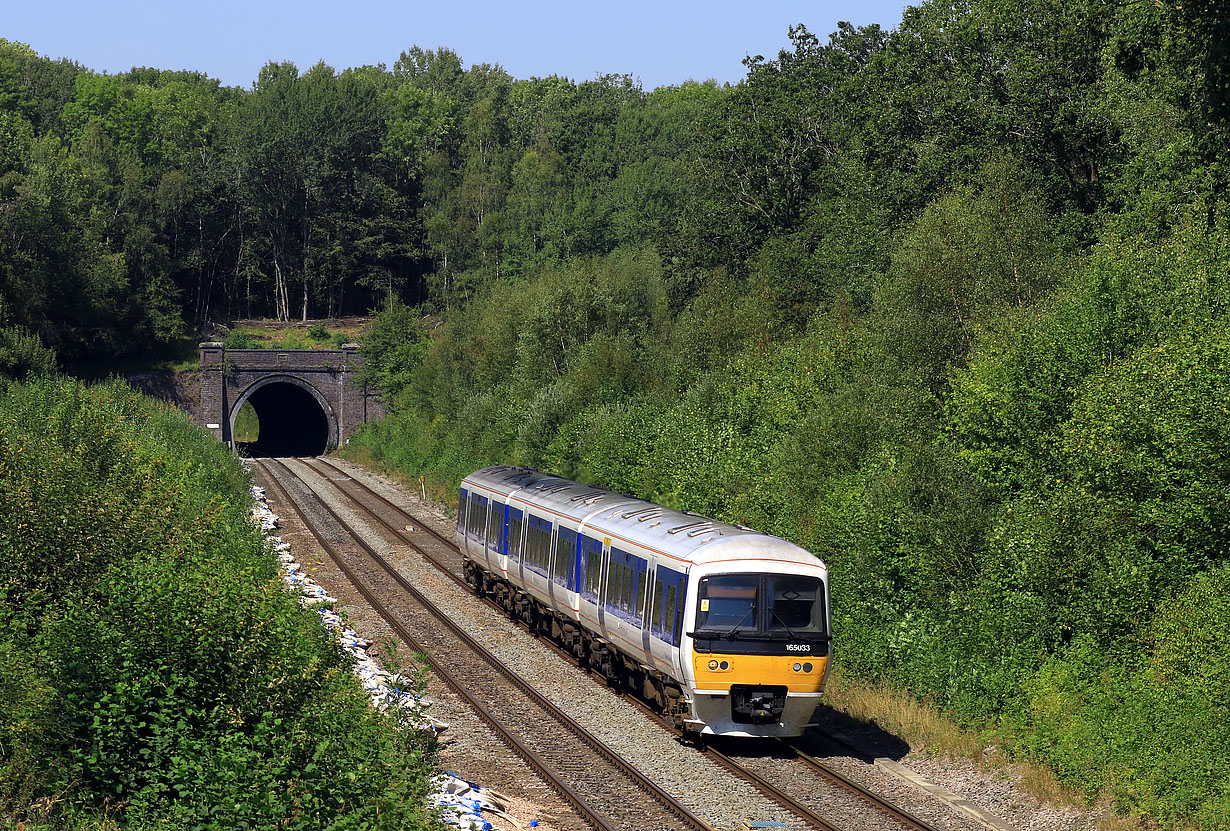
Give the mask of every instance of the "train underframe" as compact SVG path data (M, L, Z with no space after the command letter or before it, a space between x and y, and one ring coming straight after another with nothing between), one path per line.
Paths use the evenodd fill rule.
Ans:
M686 735L699 741L702 736L693 716L691 702L675 680L627 655L598 634L584 628L565 616L546 607L528 593L503 579L492 575L467 558L464 565L465 579L477 595L491 598L512 617L525 623L533 635L548 637L572 654L582 668L589 668L602 675L610 687L636 695L651 704L669 722Z

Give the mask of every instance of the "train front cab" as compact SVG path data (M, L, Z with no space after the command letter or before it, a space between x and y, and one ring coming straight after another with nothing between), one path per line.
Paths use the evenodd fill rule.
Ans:
M821 698L828 667L830 648L827 584L822 566L806 574L745 569L735 565L732 571L717 571L711 566L696 581L685 648L690 651L694 687L692 728L704 733L737 736L798 736L808 725Z

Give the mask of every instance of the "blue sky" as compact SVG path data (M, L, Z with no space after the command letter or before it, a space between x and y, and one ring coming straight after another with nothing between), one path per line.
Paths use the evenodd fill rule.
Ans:
M860 25L878 23L888 29L898 24L906 3L893 0L802 2L769 0L693 2L629 0L619 3L538 2L341 0L177 2L173 0L63 0L3 0L0 4L0 37L29 44L35 51L53 58L68 57L91 69L116 73L138 66L202 71L228 85L249 87L265 62L291 60L303 70L321 60L337 69L368 64L391 64L412 45L453 48L467 65L481 62L498 63L516 78L560 74L581 81L605 73L632 74L648 89L692 79L736 82L746 74L741 62L746 54L772 56L788 44L787 27L800 21L824 40L841 19Z

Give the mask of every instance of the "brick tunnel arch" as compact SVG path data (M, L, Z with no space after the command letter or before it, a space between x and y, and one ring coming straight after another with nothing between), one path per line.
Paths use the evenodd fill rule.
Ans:
M229 434L234 436L235 422L240 409L245 402L251 403L260 422L260 437L252 449L262 454L274 456L312 456L321 455L337 447L339 442L339 431L337 417L327 398L312 384L291 375L278 374L264 377L248 386L237 398L229 414Z

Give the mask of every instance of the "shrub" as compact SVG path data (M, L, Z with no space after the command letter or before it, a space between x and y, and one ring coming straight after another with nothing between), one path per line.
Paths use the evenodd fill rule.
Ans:
M0 327L0 376L21 380L30 375L42 376L54 374L57 370L57 361L55 353L44 346L39 338L22 327Z
M423 800L430 747L371 709L347 662L316 618L281 587L274 560L248 519L247 474L237 459L180 413L143 399L121 383L89 387L52 378L0 392L0 701L0 815L70 827L90 827L101 814L122 817L129 827L196 828L427 827Z
M225 348L230 349L246 349L259 348L260 344L252 334L238 330L229 332L223 342Z

